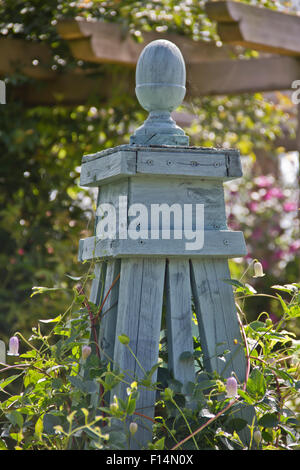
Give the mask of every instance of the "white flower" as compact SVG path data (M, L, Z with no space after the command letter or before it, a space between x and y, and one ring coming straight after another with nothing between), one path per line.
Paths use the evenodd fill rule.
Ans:
M86 360L89 356L91 353L91 347L86 345L82 347L82 356L83 360Z
M258 446L261 441L262 437L260 430L256 430L253 434L254 441L255 441Z
M237 382L235 378L233 377L231 377L227 379L226 383L226 387L227 397L229 397L231 398L236 396L237 394Z
M135 434L138 428L138 427L137 423L133 422L131 423L130 424L129 429L132 436Z
M265 275L263 271L263 267L261 263L257 261L256 261L253 266L254 270L254 278L266 276Z
M10 338L9 343L9 351L6 353L9 355L18 356L19 354L19 341L18 337L14 336Z

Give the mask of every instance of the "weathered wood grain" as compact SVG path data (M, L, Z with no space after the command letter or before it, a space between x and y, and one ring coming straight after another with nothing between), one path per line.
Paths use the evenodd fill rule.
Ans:
M211 179L225 181L243 176L239 152L231 150L213 153L213 152L203 149L196 150L195 148L185 149L176 148L169 149L162 147L157 151L153 148L148 150L142 147L134 146L126 146L126 149L116 150L116 152L108 154L100 152L94 155L88 155L83 158L80 182L81 186L91 187L114 182L122 178L133 175L150 175L174 177L179 177L188 176L193 179L200 178Z
M103 306L100 316L99 339L99 345L102 359L106 362L113 362L115 338L115 334L117 319L119 285L119 281L111 288L120 271L120 260L116 260L112 261L108 261L107 265L103 299L108 295Z
M4 341L0 340L0 362L2 363L6 363L6 346Z
M233 232L225 230L217 231L209 230L204 232L204 247L200 250L186 250L185 240L150 240L133 240L129 239L125 240L98 240L94 237L90 237L85 239L80 240L79 256L79 261L101 258L128 258L135 256L149 258L153 257L170 258L174 257L201 258L213 257L230 258L234 258L244 256L247 252L243 234L242 232Z
M105 184L136 173L136 152L122 151L111 155L105 156L101 158L97 158L82 165L80 180L80 185L88 187L99 186L99 183Z
M234 1L210 1L205 4L206 12L210 19L218 22L218 32L222 41L229 44L233 44L269 52L276 54L282 54L300 56L300 50L299 42L294 39L300 36L300 19L298 15L294 15L246 4Z
M97 63L116 63L134 67L143 48L153 40L162 39L166 39L174 43L180 48L187 63L193 63L229 58L233 50L229 45L223 48L217 47L214 43L200 42L196 42L189 38L182 35L171 33L165 34L153 32L143 32L143 42L140 43L134 40L132 36L124 31L119 24L100 21L89 21L82 19L70 19L58 21L57 28L58 32L62 38L67 40L75 58Z
M300 74L300 59L283 56L273 56L253 59L236 59L208 63L204 66L201 64L192 64L187 66L187 75L188 79L187 88L187 99L192 99L197 93L202 96L205 95L219 95L251 93L281 90L290 90L292 82L298 78Z
M184 392L188 382L195 382L195 372L193 352L194 352L192 329L191 290L189 260L169 260L167 265L166 286L166 316L168 355L168 366L175 379L182 383ZM188 357L183 357L183 353Z
M204 355L204 365L206 370L210 372L217 371L222 377L229 377L233 371L241 382L245 380L246 363L242 340L235 307L232 286L226 280L230 280L230 275L227 261L214 258L207 260L200 261L193 259L191 261L191 269L192 289L199 329L200 341Z
M117 365L125 374L125 381L129 384L133 382L135 378L142 379L145 375L158 361L159 339L160 334L165 266L165 259L140 259L132 258L127 260L122 260L121 265L118 311L116 330L116 339L114 353L115 368ZM130 448L135 449L146 445L152 439L152 429L151 420L135 417L135 421L139 423L139 430L134 439L131 439ZM141 387L140 396L137 402L137 411L151 418L154 417L155 389ZM125 383L119 385L115 392L118 397L126 399L127 395L126 388L129 386ZM118 335L126 334L130 339L129 346L132 352L118 340ZM156 380L157 372L155 370L151 380L153 384Z

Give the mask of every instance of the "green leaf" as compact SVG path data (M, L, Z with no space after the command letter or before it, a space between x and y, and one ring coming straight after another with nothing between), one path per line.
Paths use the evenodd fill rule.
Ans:
M258 422L258 426L259 425L265 428L269 428L276 427L278 424L278 414L276 413L267 413L261 417Z
M247 384L247 390L249 394L256 398L256 399L261 398L265 395L266 391L266 382L262 373L258 368L255 368L251 373L248 379Z
M17 426L21 429L23 425L24 419L23 421L23 417L21 413L15 410L13 410L13 411L7 414L7 417L11 423L15 426Z
M40 319L39 322L47 324L48 323L56 323L61 321L62 317L63 316L59 315L57 317L50 319Z
M41 417L39 417L36 422L35 427L35 436L40 440L42 439L43 425L43 418Z
M130 415L134 413L136 406L136 400L134 398L130 397L129 396L128 403L126 411L128 415Z
M7 446L5 442L5 441L0 438L0 450L8 450Z
M154 443L153 445L153 449L158 450L164 450L165 444L165 437L162 438Z
M55 434L55 430L54 427L58 425L61 425L61 420L59 416L53 414L47 413L46 413L43 418L43 429L46 434Z
M43 294L43 293L51 291L64 290L64 288L51 288L39 286L36 286L32 287L33 292L30 297L34 297L32 296L39 294Z
M1 380L0 383L0 389L2 389L3 391L4 388L15 380L23 374L19 374L17 375L13 375L6 379Z

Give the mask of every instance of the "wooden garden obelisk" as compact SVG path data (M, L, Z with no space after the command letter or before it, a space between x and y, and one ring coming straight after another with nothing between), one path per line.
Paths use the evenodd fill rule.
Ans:
M149 113L147 120L134 134L128 144L83 157L81 177L81 186L99 186L98 206L96 216L95 236L80 241L79 260L97 259L96 270L90 299L98 304L120 273L119 282L114 285L105 305L106 314L102 320L99 332L101 355L126 374L124 380L130 384L135 378L142 379L158 361L159 344L163 303L165 301L168 347L168 366L174 377L185 386L196 379L192 354L193 350L192 323L192 301L195 307L206 372L216 371L226 378L233 372L242 383L245 377L245 360L232 289L229 280L228 259L243 256L246 252L243 233L229 231L226 222L223 182L242 176L239 152L231 149L189 147L189 139L171 118L170 112L180 105L185 95L186 74L184 61L180 51L173 43L159 39L147 45L140 56L136 71L136 94L140 103ZM131 441L130 448L143 448L151 438L151 420L133 416L139 425L139 431ZM153 418L156 391L142 387L136 410L141 414ZM114 393L125 400L128 385L124 383ZM129 336L131 352L117 337L123 334ZM152 375L152 382L156 382L157 372ZM229 352L222 357L224 350Z

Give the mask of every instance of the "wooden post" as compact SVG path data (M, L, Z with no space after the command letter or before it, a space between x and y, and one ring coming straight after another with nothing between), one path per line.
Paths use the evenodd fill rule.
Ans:
M163 297L165 293L168 352L168 366L173 377L181 383L184 391L189 382L196 382L193 354L192 320L192 300L195 306L205 366L208 373L216 371L227 379L233 372L241 383L245 380L246 363L233 295L227 259L246 255L243 233L229 231L226 222L223 182L242 176L239 152L233 149L224 149L189 147L188 138L169 115L183 100L185 93L185 65L179 49L169 41L159 40L146 45L140 57L136 72L136 93L140 103L149 113L149 117L130 139L130 144L121 146L83 157L80 185L101 187L98 203L95 236L80 241L79 260L99 259L107 261L104 284L106 293L118 273L121 277L108 296L108 312L100 326L99 345L103 355L125 374L125 382L129 383L142 378L158 361ZM155 390L143 387L137 402L137 412L151 419L133 416L134 421L138 422L139 431L130 442L130 449L144 448L152 437L151 421L154 416ZM96 304L102 297L103 273L97 263L91 297ZM126 398L128 384L120 383L114 393L121 398ZM123 334L128 335L130 349L120 343L118 337ZM156 381L158 372L153 372L152 381Z

